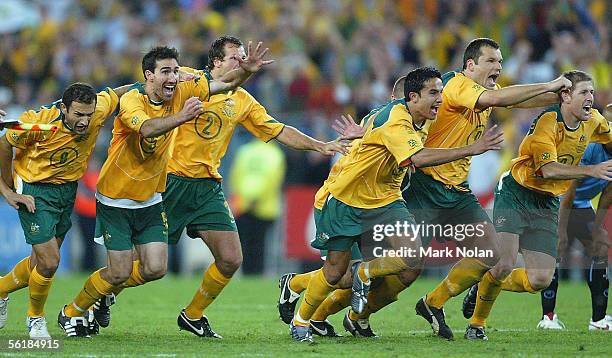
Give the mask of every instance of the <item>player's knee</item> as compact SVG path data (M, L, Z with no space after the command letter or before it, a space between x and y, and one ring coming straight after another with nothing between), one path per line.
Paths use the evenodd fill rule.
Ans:
M38 258L36 265L36 269L42 276L47 277L52 277L56 272L59 265L60 258L59 254L53 254L47 255L43 257Z
M151 281L160 279L166 275L167 269L167 265L164 263L157 263L153 264L149 264L144 266L142 273L143 278L147 281Z
M398 276L401 283L407 287L409 287L418 277L422 271L420 268L418 269L411 269L400 272L399 276Z
M340 267L337 265L327 265L329 266L325 267L323 272L326 280L330 285L335 285L339 283L344 275L346 271L347 270Z
M505 262L499 262L492 268L491 273L496 279L501 280L505 279L508 275L509 276L514 268L512 264Z
M242 254L237 254L230 257L226 257L221 259L216 262L217 267L222 274L227 277L232 277L235 272L239 269L242 263L243 259Z
M529 283L532 288L537 291L543 290L549 286L552 280L554 272L542 271L536 272L528 272Z
M112 271L108 273L108 280L111 285L116 286L120 285L127 281L130 277L131 273L129 270L122 270L120 271Z

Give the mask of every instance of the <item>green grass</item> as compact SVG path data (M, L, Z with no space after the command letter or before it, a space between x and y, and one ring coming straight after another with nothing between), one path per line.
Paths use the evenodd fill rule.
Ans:
M124 291L113 308L112 325L91 339L65 339L55 322L58 310L75 295L84 282L85 276L62 276L55 281L47 305L47 317L52 337L63 339L62 355L81 356L225 356L285 356L291 354L313 356L360 356L381 357L402 355L419 356L429 355L438 356L497 355L508 356L546 356L609 355L612 334L604 332L588 332L587 327L590 314L590 298L586 284L574 283L561 283L557 311L569 330L562 332L537 331L536 326L540 313L539 295L502 293L489 320L489 342L467 342L462 337L466 323L460 312L461 296L450 301L446 307L448 321L457 336L456 341L445 341L432 336L429 326L423 319L414 315L414 305L417 299L436 284L436 280L421 279L400 295L400 300L372 317L372 326L382 337L376 340L356 339L352 337L329 339L315 337L316 343L312 345L293 343L288 334L288 327L279 320L276 305L278 290L276 281L271 279L235 279L207 311L214 329L224 336L223 340L200 339L176 328L176 318L180 309L189 302L200 278L167 277L160 281ZM11 295L8 324L0 333L0 340L10 338L25 338L26 289ZM338 330L342 330L342 314L338 314L330 319ZM5 350L0 355L16 355ZM36 353L47 357L50 353Z

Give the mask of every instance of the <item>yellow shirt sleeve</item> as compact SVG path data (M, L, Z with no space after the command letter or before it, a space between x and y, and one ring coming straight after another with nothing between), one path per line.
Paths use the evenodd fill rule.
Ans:
M205 74L196 79L180 83L179 86L183 86L186 91L182 95L185 97L181 98L182 103L191 97L197 97L204 102L208 102L210 98L210 89L209 80Z
M112 88L108 87L103 91L97 93L96 111L99 111L105 120L110 117L115 110L116 110L119 103L119 98Z
M530 134L530 143L529 150L532 156L534 163L534 168L536 173L540 173L541 167L551 162L557 161L557 154L555 137L556 125L556 114L553 112L548 112L543 115L538 120Z
M612 142L612 133L610 124L597 110L593 109L593 119L596 120L598 124L592 136L591 141L600 143L605 144Z
M150 116L146 113L141 94L136 90L132 90L120 98L120 106L123 112L121 116L119 116L122 123L130 129L136 132L140 132L140 128L146 120L150 119Z
M458 75L449 81L444 89L444 92L450 105L454 107L463 107L474 111L477 102L481 94L487 89L472 80L462 75Z
M6 130L5 136L11 145L16 148L24 149L36 142L41 142L47 139L47 133L42 131L34 131L12 130ZM49 118L55 116L59 113L59 110L50 109L42 107L39 111L31 110L24 112L19 116L19 120L24 123L40 123L42 117Z
M278 136L284 127L284 125L276 120L267 113L266 109L251 96L246 93L245 104L248 108L248 114L241 123L248 131L258 138L266 142Z
M411 126L411 121L404 119L395 119L390 121L386 126L382 128L381 137L382 141L385 146L391 153L400 167L411 164L410 157L420 151L423 147L420 137L417 133Z

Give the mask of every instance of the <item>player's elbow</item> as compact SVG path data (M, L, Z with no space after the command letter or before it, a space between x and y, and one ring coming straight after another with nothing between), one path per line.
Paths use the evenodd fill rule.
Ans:
M481 94L476 103L475 108L478 110L483 110L490 107L498 107L503 106L501 97L499 95L498 91L494 90L487 90Z
M554 179L556 178L558 174L554 167L552 166L544 165L540 170L540 171L542 178L547 179Z

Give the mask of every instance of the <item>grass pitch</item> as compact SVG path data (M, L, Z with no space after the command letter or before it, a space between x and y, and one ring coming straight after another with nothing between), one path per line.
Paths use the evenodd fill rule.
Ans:
M582 283L560 283L557 312L569 329L562 332L539 331L535 327L540 318L540 295L502 293L493 311L488 330L490 342L467 342L462 337L466 323L460 311L462 296L453 299L446 306L447 319L456 336L456 341L445 341L433 336L429 325L414 313L414 304L419 297L437 284L438 280L420 279L400 295L400 300L371 318L373 330L382 336L378 339L356 339L346 333L344 337L335 340L316 337L313 345L296 343L290 340L288 327L279 320L276 305L278 290L276 280L263 278L238 278L232 281L206 313L216 332L224 336L223 340L201 339L177 328L176 318L181 308L189 302L200 281L198 277L188 278L168 277L141 287L126 290L119 296L117 305L113 306L111 326L91 339L66 339L56 323L58 310L76 294L84 282L86 276L62 276L55 280L47 305L47 319L51 336L62 340L63 348L56 354L70 356L156 356L160 357L185 356L334 356L472 356L476 355L499 356L609 356L612 345L612 332L588 332L587 327L590 315L590 298L587 285ZM0 333L0 356L50 356L48 352L6 350L6 339L27 338L27 330L24 323L27 293L25 289L11 295L8 324ZM329 318L338 331L342 331L342 314Z

